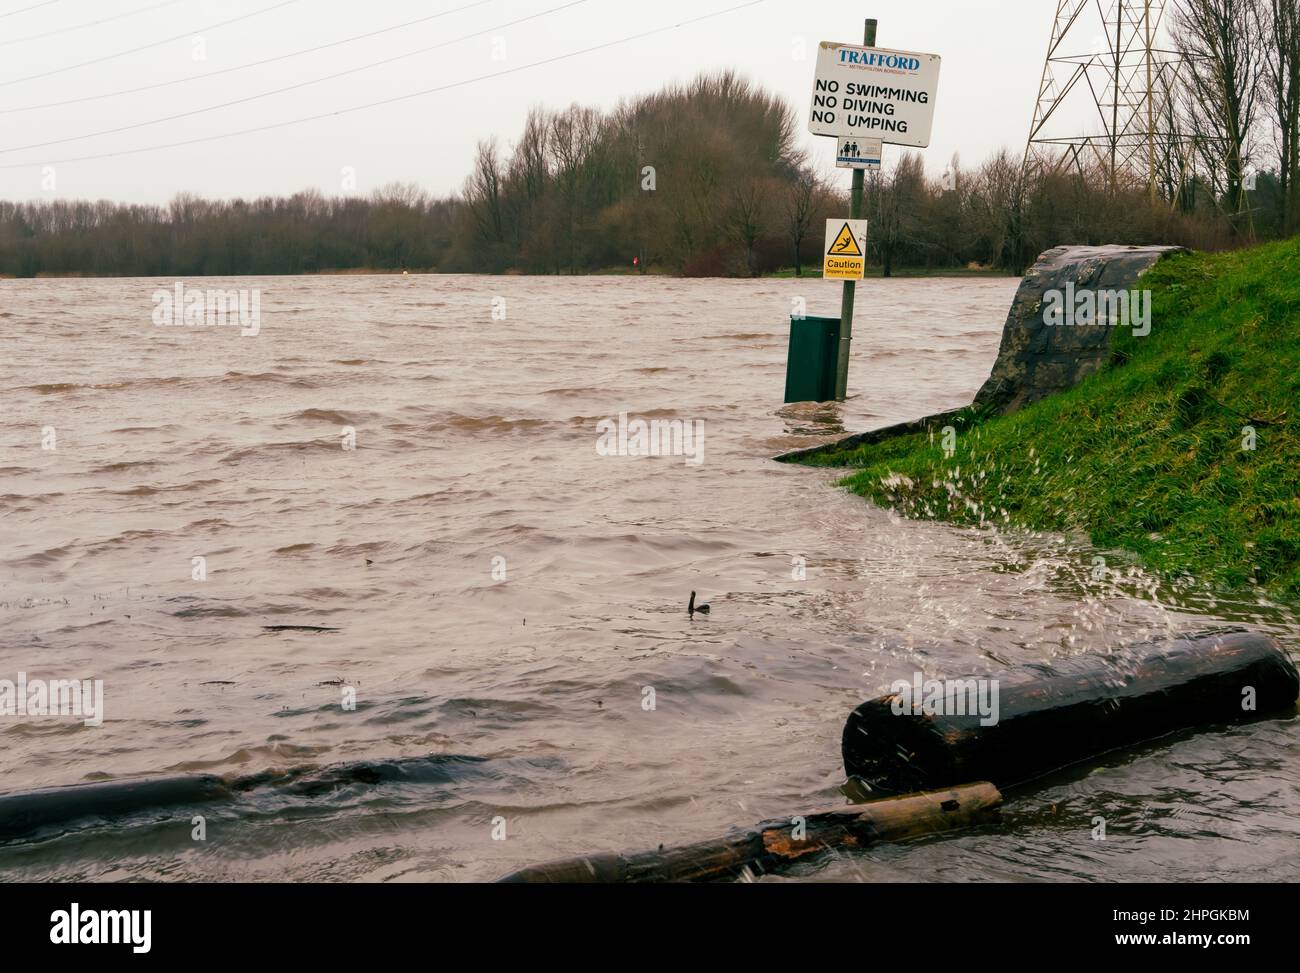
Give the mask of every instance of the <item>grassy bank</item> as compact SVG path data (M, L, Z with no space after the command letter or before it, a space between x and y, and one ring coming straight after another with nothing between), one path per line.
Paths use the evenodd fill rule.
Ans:
M1097 547L1130 549L1152 570L1231 587L1258 584L1290 600L1300 595L1300 276L1300 237L1279 243L1233 253L1180 255L1158 263L1137 285L1153 291L1152 330L1145 338L1117 330L1110 366L1072 390L1003 418L970 417L949 457L938 437L915 435L817 458L817 464L861 467L840 482L850 490L912 516L1088 534Z
M895 267L892 274L892 278L973 277L1000 278L1010 276L1007 271L995 268L981 267L952 266L950 267ZM822 275L821 265L803 267L801 274L797 275L792 267L764 273L763 277L786 278L794 278L798 277L820 279ZM865 269L865 277L871 279L883 279L883 269L878 265L868 265Z

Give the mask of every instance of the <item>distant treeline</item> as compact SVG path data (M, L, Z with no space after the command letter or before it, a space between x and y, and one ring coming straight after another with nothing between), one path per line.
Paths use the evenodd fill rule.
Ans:
M286 198L216 201L181 194L166 206L126 205L104 201L0 202L0 275L66 274L156 276L291 274L354 269L571 274L631 267L693 276L746 275L819 263L824 219L848 215L848 172L819 173L796 146L799 116L787 103L732 73L720 73L643 97L605 113L576 106L555 113L535 109L509 151L492 139L481 143L462 192L440 199L411 184L394 184L365 197L327 197L312 189ZM1179 243L1207 250L1233 245L1238 235L1209 190L1176 206L1151 202L1144 192L1118 190L1103 177L1064 173L1025 177L1019 153L1002 152L968 172L953 158L943 179L927 178L919 154L910 153L866 181L870 258L885 269L987 266L1018 273L1042 250L1064 243ZM1265 174L1255 192L1262 200L1277 187Z
M436 265L449 244L448 230L457 204L430 199L419 188L394 186L366 198L328 198L313 190L283 198L219 201L182 194L165 206L119 204L106 201L60 201L16 204L0 201L0 275L29 276L45 273L120 276L153 276L289 274L348 268L427 268Z

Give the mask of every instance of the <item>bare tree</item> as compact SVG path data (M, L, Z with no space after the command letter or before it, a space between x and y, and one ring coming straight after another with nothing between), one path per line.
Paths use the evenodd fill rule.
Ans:
M888 175L881 170L871 172L865 187L866 207L871 219L868 236L869 242L879 255L883 276L892 277L897 259L902 253L906 240L917 238L921 207L926 194L924 168L919 154L909 152L903 155Z
M506 193L514 246L517 252L522 251L526 240L543 217L541 207L545 192L550 164L549 153L549 123L544 112L535 108L528 113L523 132L511 157L507 177L508 185Z
M741 181L731 192L726 218L726 233L744 252L747 273L751 276L758 276L756 253L757 244L764 231L767 218L765 200L767 189L759 179L751 178Z
M553 177L560 196L562 246L570 272L576 272L578 261L578 242L579 228L585 216L583 191L588 159L597 140L599 129L599 118L594 109L575 106L552 117L549 135Z
M818 203L823 193L821 179L812 167L803 167L798 170L793 178L786 186L782 201L787 236L791 245L796 276L802 276L802 246L807 237L818 208Z
M1259 33L1263 41L1262 63L1275 152L1279 169L1280 193L1278 226L1284 236L1294 232L1300 221L1300 2L1296 0L1260 0L1255 9Z
M1185 81L1183 107L1190 128L1196 133L1198 152L1209 179L1222 193L1230 213L1238 217L1246 212L1245 169L1250 159L1252 130L1255 120L1263 61L1256 9L1263 0L1184 0L1173 17L1172 37L1182 59Z
M474 170L467 180L464 195L465 203L482 238L491 243L500 243L504 241L504 227L502 197L502 167L495 138L479 142Z

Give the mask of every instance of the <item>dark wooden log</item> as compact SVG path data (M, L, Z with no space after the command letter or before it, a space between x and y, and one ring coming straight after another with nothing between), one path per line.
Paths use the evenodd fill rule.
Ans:
M710 841L630 855L598 854L526 868L499 880L508 883L608 883L705 882L738 879L746 870L755 875L774 872L834 848L853 848L967 827L989 819L1003 799L994 786L981 782L935 792L883 800L801 815L802 829L797 833L795 819L769 822Z
M413 784L448 784L474 773L492 773L486 758L452 754L432 754L426 756L282 770L270 770L244 776L223 778L212 775L191 775L155 778L142 778L38 789L24 792L0 794L0 840L20 839L45 828L91 818L120 818L165 808L236 800L262 789L277 789L294 796L311 797L327 795L342 788L358 785Z
M987 780L1005 788L1077 762L1187 728L1244 721L1294 711L1300 690L1300 677L1289 655L1275 639L1259 634L1236 631L1152 643L1112 656L1082 656L1048 665L1023 666L982 678L997 679L997 723L986 727L968 702L964 716L946 701L940 712L907 712L916 692L899 692L864 703L851 714L843 731L842 750L846 773L879 793L902 793L953 785L964 781Z
M202 804L229 798L231 793L223 779L210 775L190 775L176 777L118 781L48 788L13 794L0 795L0 841L23 837L45 827L85 818L112 818L154 809L181 805Z

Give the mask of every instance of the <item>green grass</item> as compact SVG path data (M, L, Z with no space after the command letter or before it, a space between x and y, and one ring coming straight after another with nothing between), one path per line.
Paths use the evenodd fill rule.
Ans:
M895 268L892 276L896 278L967 277L977 277L1000 278L1010 276L1006 271L992 268L938 267ZM805 265L800 276L804 278L818 279L822 278L822 266L818 263ZM796 278L793 266L763 273L762 277L777 278ZM868 265L865 269L865 277L869 279L883 278L883 268L878 265Z
M1232 253L1178 255L1156 264L1136 286L1153 290L1152 330L1145 338L1118 329L1109 366L1075 388L1006 417L970 416L948 457L938 436L914 435L816 458L817 465L861 467L839 483L860 495L918 517L1084 533L1100 548L1128 548L1158 574L1190 576L1218 587L1235 588L1256 584L1291 601L1300 593L1300 275L1300 238ZM1256 449L1243 450L1243 426L1256 430Z

